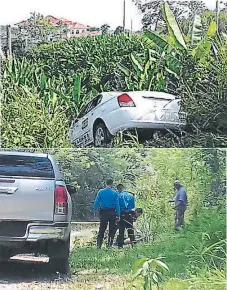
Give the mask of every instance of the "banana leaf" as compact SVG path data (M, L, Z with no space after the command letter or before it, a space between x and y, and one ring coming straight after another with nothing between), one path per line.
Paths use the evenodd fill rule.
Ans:
M166 49L164 48L170 44L163 38L154 32L150 31L146 31L144 34L145 41L149 44L150 44L153 49L155 43L159 48L161 48L162 50Z
M193 24L191 30L191 45L195 44L194 43L202 40L202 34L203 34L201 18L200 16L195 14Z
M172 12L167 2L163 6L164 17L166 22L169 35L169 43L176 47L180 49L184 49L186 50L187 48L183 35L173 13Z
M81 87L81 77L80 75L76 75L74 81L74 90L73 95L75 103L78 104L80 103Z

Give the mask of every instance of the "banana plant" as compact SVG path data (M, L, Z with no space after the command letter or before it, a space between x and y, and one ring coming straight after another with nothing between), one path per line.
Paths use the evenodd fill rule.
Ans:
M169 36L168 43L173 46L179 49L186 50L187 50L187 47L185 42L184 37L176 20L174 15L169 6L167 2L163 5L163 11L164 17L167 27Z
M203 32L201 19L200 15L198 15L195 13L192 26L191 28L190 37L191 43L191 47L193 47L193 45L201 41L202 39Z
M3 78L8 80L16 85L25 85L29 86L33 84L36 88L39 84L39 75L42 68L39 67L34 64L32 64L24 58L21 61L16 58L13 58L9 60L4 62L3 67Z

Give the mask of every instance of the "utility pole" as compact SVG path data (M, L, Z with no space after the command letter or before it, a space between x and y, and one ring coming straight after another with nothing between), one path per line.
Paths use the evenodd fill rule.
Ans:
M126 0L123 0L123 31L125 32L126 18Z
M131 35L133 32L133 20L131 18Z
M9 25L7 25L7 55L8 59L12 58L12 41L11 26Z
M220 6L219 0L216 0L216 20L217 28L217 32L219 32L219 20Z

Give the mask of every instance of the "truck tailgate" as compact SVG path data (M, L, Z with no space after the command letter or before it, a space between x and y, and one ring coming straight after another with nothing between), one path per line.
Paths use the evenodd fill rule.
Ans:
M0 220L11 220L42 221L53 221L54 210L55 173L51 161L46 157L12 155L8 155L3 153L0 156Z
M11 220L48 221L53 221L54 203L54 196L55 180L28 179L10 179L11 183L8 182L0 177L0 220Z

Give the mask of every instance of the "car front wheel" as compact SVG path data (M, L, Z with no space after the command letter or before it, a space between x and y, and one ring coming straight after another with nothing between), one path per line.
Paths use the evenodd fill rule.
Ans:
M94 143L95 147L105 147L109 144L111 140L111 136L110 133L104 123L100 123L96 125L94 129Z

